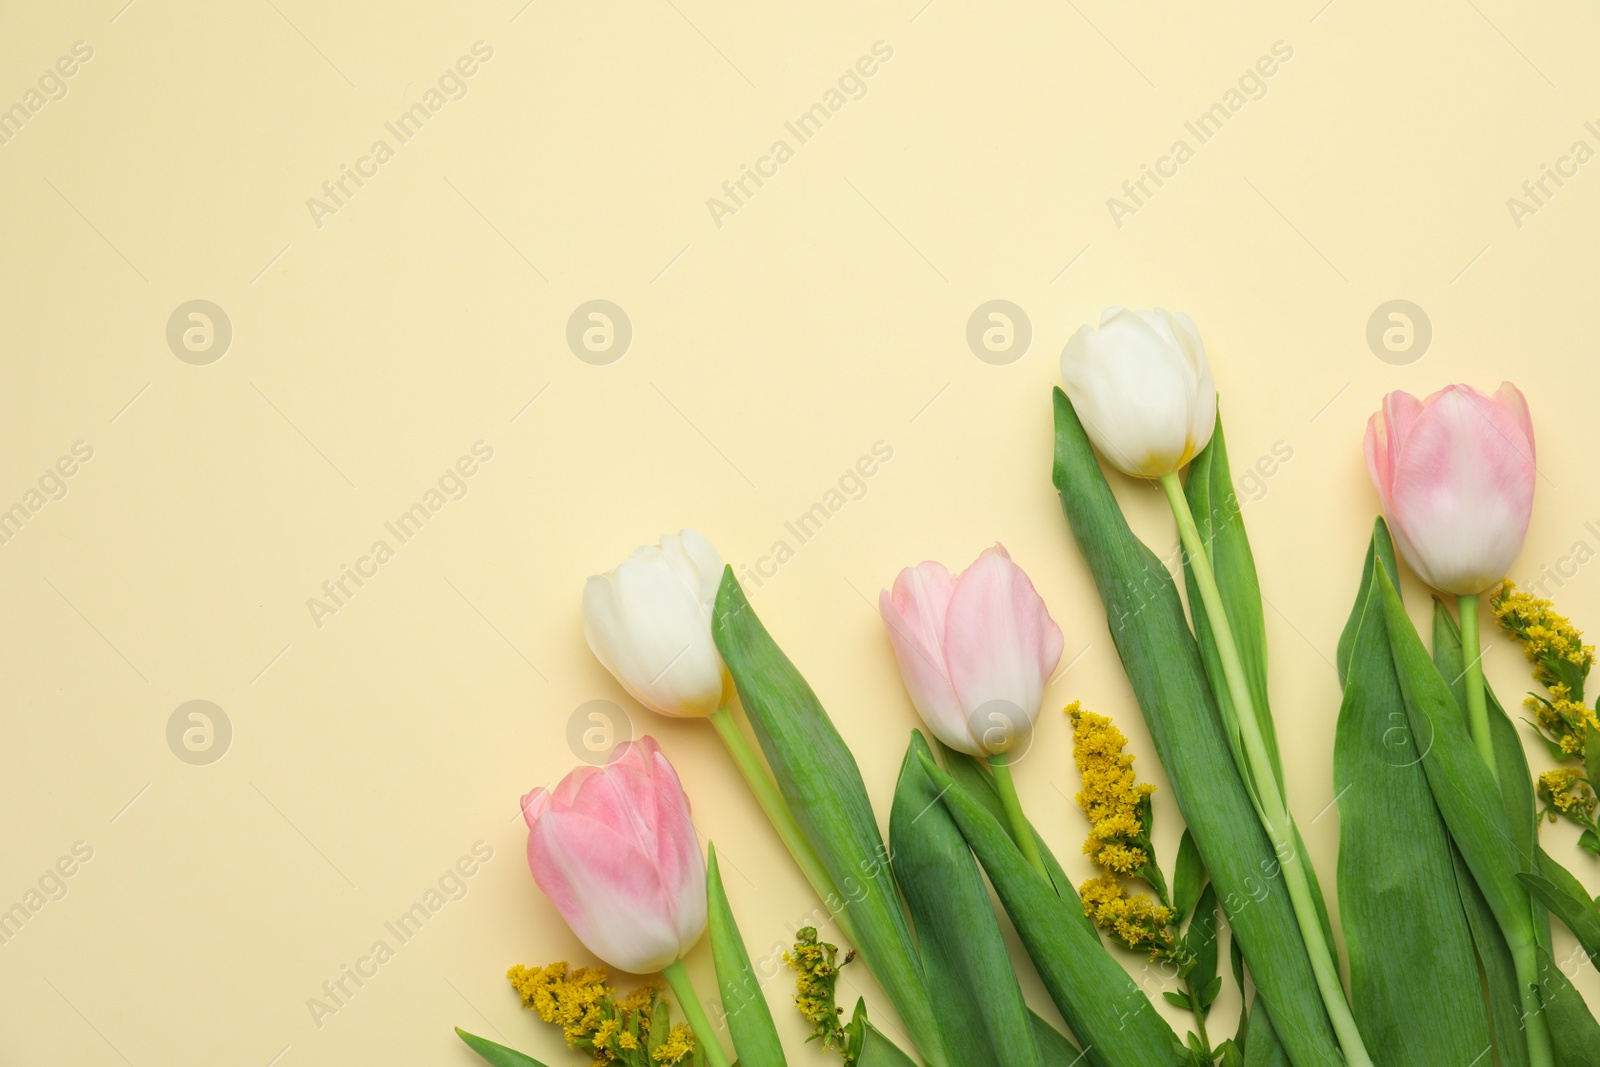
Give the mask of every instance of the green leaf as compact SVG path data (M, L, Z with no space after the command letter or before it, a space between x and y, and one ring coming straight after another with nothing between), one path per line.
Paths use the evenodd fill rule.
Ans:
M869 1023L863 1023L861 1051L855 1067L916 1067L915 1061Z
M1191 1002L1189 997L1186 993L1177 991L1165 990L1161 994L1167 1001L1184 1010L1191 1010Z
M1540 991L1558 1067L1600 1067L1600 1028L1581 996L1545 949L1539 948Z
M455 1032L461 1040L476 1052L483 1059L496 1067L546 1067L542 1063L515 1050L462 1030L458 1027Z
M1261 593L1239 503L1235 497L1219 409L1210 443L1190 464L1184 491L1215 576L1245 674L1255 714L1280 791L1283 787L1283 772L1267 692L1267 649ZM1214 695L1225 724L1235 716L1211 624L1205 610L1192 612L1193 629ZM1185 557L1184 568L1189 604L1200 605L1200 593L1189 561Z
M752 969L744 941L740 934L722 883L715 847L709 849L707 880L708 898L708 925L715 967L726 1020L740 1064L744 1067L784 1067L786 1062L770 1010Z
M1595 855L1600 856L1600 836L1598 836L1591 830L1586 829L1580 834L1579 841L1580 846L1590 853Z
M1291 1058L1282 1041L1272 1020L1272 1015L1265 1001L1257 997L1251 1010L1250 1035L1244 1051L1244 1067L1291 1067ZM1338 1064L1343 1060L1317 1061Z
M1079 1067L1082 1063L1082 1054L1072 1042L1055 1028L1035 1013L1030 1012L1031 1029L1040 1054L1040 1060L1047 1067Z
M1517 877L1537 899L1568 927L1592 962L1600 963L1600 913L1591 901L1574 899L1555 883L1543 876L1523 872Z
M1515 847L1505 810L1492 799L1501 794L1494 777L1477 751L1453 693L1425 650L1387 573L1379 568L1373 596L1381 603L1392 657L1404 697L1409 728L1422 755L1422 764L1438 809L1509 945L1539 944L1531 898L1515 875L1525 869Z
M1008 837L1014 840L1009 819L992 778L979 761L968 755L949 748L940 743L938 747L945 770L1006 829ZM1085 913L1075 888L1049 847L1034 828L1035 843L1057 894L1062 900L1063 909L1097 941L1099 934L1092 921Z
M1209 1009L1220 993L1222 980L1220 975L1215 975L1207 984L1202 993L1202 1009Z
M1518 731L1485 680L1484 689L1492 746L1495 753L1499 792L1508 836L1506 840L1519 870L1538 871L1538 811L1532 776ZM1458 625L1442 602L1435 596L1433 620L1433 656L1438 672L1448 682L1464 724L1467 716L1465 683L1466 669ZM1537 908L1532 927L1538 943L1548 949L1551 943L1549 917Z
M909 905L932 1001L943 1027L952 1064L976 1067L999 1063L1021 1067L1038 1067L1040 1060L1028 1020L1028 1011L985 884L964 838L939 800L939 792L923 768L922 758L932 756L921 733L914 730L900 773L889 823L894 874Z
M1233 1039L1225 1039L1214 1049L1218 1057L1217 1064L1221 1067L1243 1067L1244 1061L1243 1054Z
M858 946L931 1067L944 1067L948 1062L909 928L889 866L887 852L857 764L810 686L765 630L729 568L725 569L713 612L712 634L738 689L742 705L784 797L804 833L846 900L823 902L832 910L847 908L862 944Z
M1388 534L1380 518L1367 551L1363 585L1350 615L1356 628L1347 649L1344 696L1339 713L1334 751L1334 781L1341 825L1337 888L1349 961L1352 1009L1366 1043L1397 1063L1454 1067L1470 1062L1490 1045L1490 1030L1471 933L1456 884L1449 833L1434 800L1422 762L1426 749L1416 742L1393 661L1382 606L1373 596L1379 572L1387 577ZM1419 966L1429 975L1427 983L1417 981Z
M1030 865L997 819L927 756L922 764L942 801L985 871L1059 1011L1084 1049L1087 1062L1098 1067L1174 1064L1178 1039L1134 981L1094 935L1064 913L1062 901Z
M1199 900L1195 914L1184 936L1185 947L1195 960L1193 968L1186 977L1187 984L1191 989L1208 987L1214 978L1221 984L1218 974L1219 932L1216 917L1217 902L1214 887L1208 884ZM1200 1004L1202 1011L1209 1002Z
M1186 828L1181 839L1175 866L1173 885L1173 903L1177 922L1183 922L1197 903L1205 876L1204 866L1191 834Z
M1452 842L1452 858L1455 871L1455 881L1480 965L1484 973L1485 993L1492 1032L1501 1067L1529 1067L1528 1047L1522 1036L1521 1006L1514 959L1493 914L1460 854Z
M1067 397L1059 388L1054 391L1056 438L1054 477L1066 516L1105 606L1110 632L1183 816L1264 1000L1294 1022L1285 1039L1296 1062L1303 1064L1338 1064L1341 1055L1325 1011L1281 873L1265 879L1262 872L1278 872L1278 861L1239 775L1201 657L1176 588L1164 565L1129 529Z
M647 1051L653 1054L657 1049L664 1045L669 1035L671 1024L671 1005L664 997L657 1001L656 1005L651 1017L647 1038Z
M1230 968L1235 982L1235 986L1240 995L1240 1014L1236 1029L1236 1039L1241 1051L1245 1045L1249 1022L1248 995L1245 984L1243 958L1237 938L1230 938Z
M1591 783L1600 783L1600 730L1586 730L1585 761L1586 775Z

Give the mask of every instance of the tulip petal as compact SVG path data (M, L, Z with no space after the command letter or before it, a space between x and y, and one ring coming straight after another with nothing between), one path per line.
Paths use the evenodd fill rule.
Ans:
M535 790L525 798L524 813L531 825L527 857L536 880L586 946L611 965L636 973L651 973L687 952L706 926L705 874L686 796L676 773L652 737L620 745L605 768L578 767L552 791Z
M1444 591L1459 594L1477 593L1504 577L1521 548L1531 514L1535 477L1531 445L1518 412L1463 386L1452 386L1431 398L1409 426L1395 456L1392 498L1388 506L1403 556L1428 583Z
M660 548L646 545L609 575L590 577L584 588L583 615L585 634L592 651L632 696L648 707L667 715L703 715L715 711L721 700L723 685L722 664L711 639L709 615L693 590L683 582Z
M1060 363L1065 387L1092 438L1108 460L1124 472L1141 477L1154 477L1178 469L1203 447L1215 418L1215 392L1197 332L1166 312L1139 312L1108 308L1098 331L1085 325L1068 340Z
M969 731L981 737L986 753L1006 751L1024 736L1038 716L1046 681L1059 660L1063 645L1062 635L1026 574L1002 550L981 555L956 581L945 621L945 653L952 683L969 720Z
M947 570L941 563L928 561L902 570L895 580L893 593L880 591L880 608L905 686L919 714L932 731L950 747L973 753L975 744L970 735L944 659L945 617L955 583Z
M668 535L661 538L661 548L668 561L702 606L708 622L724 566L720 555L710 541L696 530L685 528L676 536Z
M545 813L530 833L527 856L536 881L586 947L608 964L631 973L653 973L679 957L680 938L662 903L664 894L660 880L644 856L639 854L625 835L580 814L554 811Z
M1535 434L1530 410L1525 397L1515 385L1508 381L1503 381L1493 398L1495 402L1512 415L1522 430L1526 445L1526 455L1531 462L1536 462Z

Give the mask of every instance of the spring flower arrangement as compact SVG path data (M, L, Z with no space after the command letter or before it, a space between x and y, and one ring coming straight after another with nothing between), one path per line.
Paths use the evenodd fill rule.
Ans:
M1536 478L1533 420L1521 393L1507 382L1493 396L1454 384L1424 399L1392 392L1366 428L1365 461L1380 505L1336 658L1342 688L1332 765L1341 831L1336 870L1314 870L1289 803L1269 690L1263 600L1229 465L1212 374L1196 324L1182 314L1114 308L1068 341L1054 398L1054 482L1072 540L1091 570L1114 643L1186 828L1167 868L1153 846L1152 786L1140 783L1118 724L1074 702L1066 708L1093 877L1074 887L1019 802L1012 762L1034 731L1064 640L1039 591L1000 544L955 573L936 561L905 568L879 597L888 645L926 731L912 730L888 813L873 810L856 760L798 667L785 655L710 542L690 529L643 548L583 588L583 626L592 651L637 701L661 714L706 719L846 943L838 947L807 926L785 959L796 976L794 1004L824 1053L859 1067L1207 1067L1410 1067L1579 1067L1600 1064L1600 1026L1553 956L1552 927L1564 924L1591 959L1600 959L1600 910L1586 888L1539 845L1546 820L1575 823L1583 846L1599 855L1600 721L1583 696L1595 651L1553 606L1504 580L1528 529ZM714 846L701 853L682 781L656 742L647 736L522 798L532 876L600 965L513 966L508 976L520 1001L594 1064L782 1067L787 1057L723 888ZM1524 648L1538 687L1524 705L1555 766L1533 775L1516 725L1483 679L1483 614ZM1132 531L1108 484L1101 461L1162 493L1184 552L1177 576ZM836 1003L838 977L845 966L868 968L887 996L894 1022ZM1056 1009L1047 1019L1025 1003L991 889ZM1167 979L1162 995L1193 1018L1180 1037L1128 970L1142 956ZM1399 594L1400 561L1436 592L1430 633L1418 633ZM717 979L710 1012L681 962L707 936ZM543 1067L513 1049L458 1030L463 1042L499 1067ZM1243 1005L1231 1027L1211 1015L1227 976ZM1327 913L1336 892L1348 975ZM612 970L646 977L631 992L613 984Z

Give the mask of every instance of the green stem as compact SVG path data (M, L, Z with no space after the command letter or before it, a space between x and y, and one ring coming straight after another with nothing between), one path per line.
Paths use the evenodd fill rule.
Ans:
M1217 582L1177 474L1173 472L1160 476L1210 625L1233 708L1239 736L1253 781L1258 809L1279 863L1324 1006L1350 1067L1371 1067L1371 1062L1344 993L1336 961L1324 933L1290 814L1273 767Z
M681 1010L696 1036L698 1045L711 1067L730 1067L730 1063L718 1040L712 1025L680 959L674 961L662 970L677 999Z
M1465 666L1465 684L1468 719L1471 734L1481 756L1498 784L1499 779L1494 750L1489 728L1479 631L1479 597L1475 594L1458 595L1461 640Z
M1538 991L1539 981L1535 943L1531 930L1507 934L1508 945L1513 957L1514 968L1519 988L1521 1013L1528 1051L1529 1067L1554 1067L1555 1061L1543 1004Z
M1023 812L1010 769L1008 754L996 753L988 757L998 791L1018 847L1031 866L1049 883L1050 877L1045 867L1030 825Z
M1203 989L1196 988L1194 984L1186 979L1185 984L1185 989L1190 1001L1191 1009L1196 1021L1197 1034L1202 1044L1206 1061L1210 1062L1213 1056L1213 1052L1205 1024L1208 1011L1200 1006L1200 999Z
M709 717L756 799L804 875L830 912L844 935L859 951L862 943L856 935L843 898L826 868L808 841L767 770L751 747L726 707L721 707Z

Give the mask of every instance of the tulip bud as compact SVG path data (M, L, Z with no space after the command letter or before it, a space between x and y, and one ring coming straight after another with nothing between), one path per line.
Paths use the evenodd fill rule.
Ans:
M529 827L528 861L535 880L585 946L610 966L636 974L655 973L688 953L708 924L705 871L687 800L675 771L652 737L620 745L607 767L578 767L550 791L538 787L522 799L522 810Z
M1151 479L1179 470L1206 446L1213 432L1216 415L1216 393L1203 345L1191 318L1163 310L1137 311L1112 307L1105 311L1098 331L1085 324L1069 340L1060 359L1064 389L1091 440L1108 461L1124 473Z
M880 607L906 688L925 723L944 744L977 757L1009 752L1027 736L1039 713L1045 687L1063 649L1063 636L1024 571L1012 562L1003 546L996 544L954 579L942 564L930 561L901 571L892 592L880 592Z
M585 636L593 653L633 697L652 710L671 716L704 716L717 710L731 681L710 633L712 612L723 569L722 559L709 541L695 530L685 529L678 535L663 536L659 544L639 547L616 570L586 579L582 607Z
M1365 438L1365 460L1401 556L1426 583L1444 592L1460 595L1478 594L1503 578L1521 549L1530 519L1536 477L1534 435L1528 404L1515 386L1506 381L1492 398L1464 385L1451 385L1422 401L1400 390L1386 395L1382 409L1370 417Z

